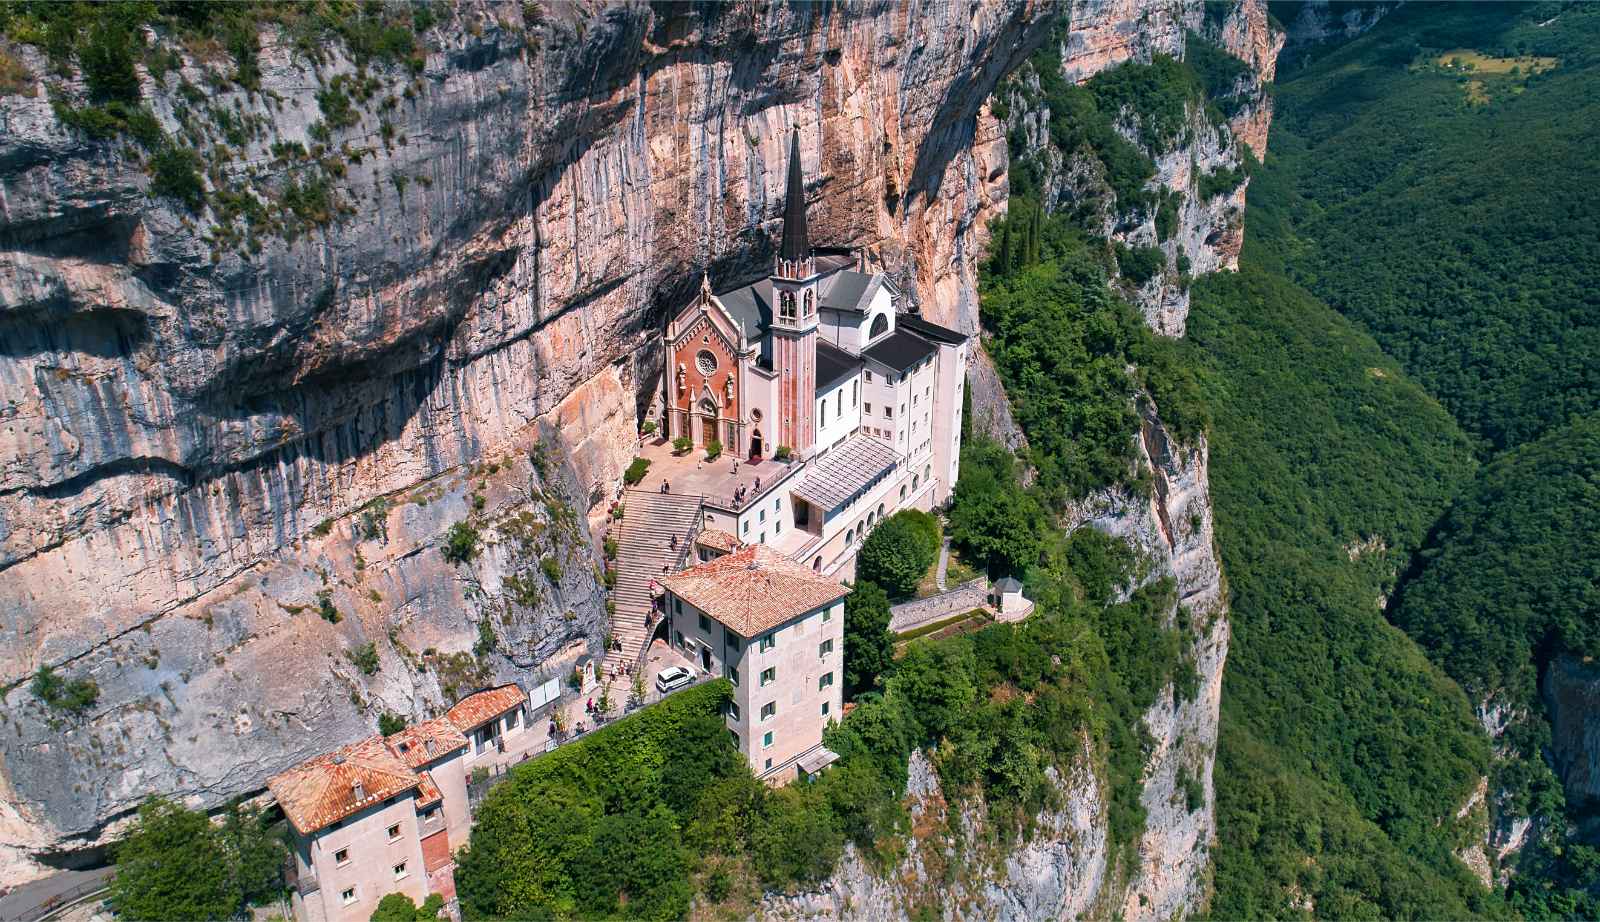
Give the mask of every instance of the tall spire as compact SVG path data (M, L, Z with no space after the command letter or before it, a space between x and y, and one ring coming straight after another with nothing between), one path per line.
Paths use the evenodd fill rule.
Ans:
M785 260L798 262L807 259L810 255L806 218L805 190L800 158L799 131L797 126L793 131L789 158L782 242L779 256Z

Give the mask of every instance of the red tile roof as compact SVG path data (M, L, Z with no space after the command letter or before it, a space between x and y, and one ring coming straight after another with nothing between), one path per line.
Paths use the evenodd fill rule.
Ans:
M387 798L410 790L419 784L419 777L388 749L382 737L376 735L312 759L268 779L267 785L290 821L301 834L310 834ZM359 784L362 790L358 799L355 788Z
M427 807L442 800L442 794L428 771L422 771L419 776L419 788L416 806L419 810Z
M722 530L711 528L707 528L697 534L696 543L707 548L723 552L731 552L739 548L739 541L734 535Z
M394 754L410 768L416 769L467 745L467 738L445 717L439 717L406 728L386 738L385 743Z
M663 585L684 600L748 639L843 597L851 591L841 583L821 575L762 544L754 544L662 579Z
M469 732L527 701L527 696L517 684L509 684L474 693L463 699L448 710L446 718L461 732Z

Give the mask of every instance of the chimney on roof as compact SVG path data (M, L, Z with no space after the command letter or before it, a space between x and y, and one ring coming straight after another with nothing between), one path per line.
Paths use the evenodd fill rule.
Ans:
M358 780L352 784L352 790L354 799L358 802L365 799L365 791L364 784Z

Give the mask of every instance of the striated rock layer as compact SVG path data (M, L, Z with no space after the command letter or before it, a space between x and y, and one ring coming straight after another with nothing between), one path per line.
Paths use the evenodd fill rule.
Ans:
M260 789L267 774L372 729L378 711L423 714L448 699L435 654L468 675L537 677L566 667L572 646L595 647L605 626L588 545L533 546L490 521L528 515L547 528L552 496L583 511L607 498L629 458L660 357L643 348L704 267L722 282L766 268L780 203L788 131L798 126L818 242L868 247L936 321L975 327L974 264L986 219L1004 206L1006 149L998 125L977 115L996 82L1042 40L1049 7L1024 0L954 4L730 5L466 4L441 11L421 74L371 66L379 94L327 138L344 171L332 184L333 223L256 239L257 252L220 243L215 214L149 196L150 178L123 141L90 141L57 121L46 94L0 96L0 624L6 728L0 739L0 876L12 881L40 871L30 857L93 846L147 794L169 794L208 806ZM214 186L286 185L304 174L273 145L314 145L327 121L317 93L358 70L334 42L316 68L271 29L261 35L261 93L214 89L207 101L261 127L215 166ZM141 70L143 101L174 137L188 106L178 88L230 67L181 48L182 68L159 81ZM80 717L53 711L30 695L27 679L41 667L100 686L98 702ZM492 546L470 566L449 567L436 548L448 526L472 516ZM571 555L560 580L525 581L514 554ZM566 491L528 467L541 431ZM386 546L365 537L371 502L385 496ZM372 642L381 668L368 676L342 655ZM46 76L50 90L81 102L82 79ZM51 72L34 48L15 53L36 76ZM481 625L510 597L516 610L495 615L490 648ZM316 617L324 589L341 622ZM503 461L494 475L467 467Z

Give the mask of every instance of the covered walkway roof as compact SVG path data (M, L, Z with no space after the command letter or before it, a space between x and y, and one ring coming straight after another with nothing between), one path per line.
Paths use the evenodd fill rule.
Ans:
M890 446L869 435L857 433L821 457L813 460L811 471L793 491L795 495L827 512L840 508L891 472L899 461L899 456Z

